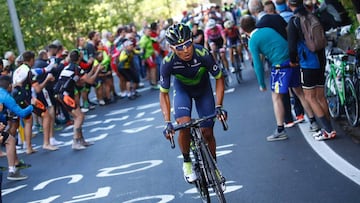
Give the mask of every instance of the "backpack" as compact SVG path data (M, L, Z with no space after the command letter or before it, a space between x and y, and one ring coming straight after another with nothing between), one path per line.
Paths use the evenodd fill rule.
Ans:
M300 15L296 14L300 21L301 30L304 36L306 46L307 46L310 51L314 52L322 49L326 47L327 43L326 37L325 34L324 29L319 20L316 16L309 12L308 12L304 15Z

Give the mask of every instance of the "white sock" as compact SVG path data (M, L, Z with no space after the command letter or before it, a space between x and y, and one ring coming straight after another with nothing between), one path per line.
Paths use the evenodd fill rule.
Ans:
M9 166L9 172L15 172L16 171L16 167L14 166Z

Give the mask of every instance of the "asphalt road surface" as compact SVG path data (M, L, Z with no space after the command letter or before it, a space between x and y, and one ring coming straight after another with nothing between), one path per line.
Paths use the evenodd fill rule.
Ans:
M72 134L72 126L56 132L56 138L66 143L57 151L51 152L41 149L42 141L42 133L32 139L40 151L28 156L19 149L19 157L33 166L21 171L30 177L22 181L10 181L6 179L7 171L3 174L2 193L3 202L8 203L99 202L103 203L122 202L201 202L193 185L186 183L182 176L182 163L181 154L177 144L175 149L170 149L170 144L162 135L164 124L158 102L158 92L145 87L141 91L142 96L132 101L123 99L106 106L97 106L95 110L87 112L83 128L85 137L96 144L81 151L71 150ZM272 133L276 125L273 113L270 91L260 93L251 67L244 71L244 83L235 85L226 91L224 105L229 114L229 130L224 132L220 123L216 123L215 128L217 143L218 165L227 181L226 196L227 202L295 202L360 202L360 150L357 144L339 127L337 139L324 142L314 141L308 130L308 122L287 130L289 140L268 143L265 138ZM0 158L0 165L6 166L6 158ZM218 201L213 197L214 202Z

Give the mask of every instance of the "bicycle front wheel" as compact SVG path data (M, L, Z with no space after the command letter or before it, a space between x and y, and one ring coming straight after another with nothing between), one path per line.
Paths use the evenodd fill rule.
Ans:
M340 103L339 96L337 93L335 79L329 75L327 75L324 89L326 98L328 103L328 107L330 114L332 118L338 118L340 115Z
M354 127L358 125L359 117L359 103L355 88L353 82L348 78L346 78L345 83L345 111L347 119L349 124Z
M197 178L197 179L194 183L196 188L200 195L200 197L204 203L206 202L210 202L210 197L207 185L206 178L206 174L204 169L200 164L204 158L203 158L201 153L198 153L198 152L195 147L196 146L191 146L191 150L193 154L194 158L194 168ZM192 145L194 145L194 141L192 141Z
M242 81L243 80L242 76L241 63L239 55L237 53L234 55L235 59L235 69L236 67L235 75L238 83L239 85Z
M209 186L211 186L216 194L220 203L226 203L226 200L223 192L222 183L224 183L224 181L216 165L215 161L212 156L209 149L205 143L202 143L202 146L201 146L204 159L204 168L207 169L207 175Z

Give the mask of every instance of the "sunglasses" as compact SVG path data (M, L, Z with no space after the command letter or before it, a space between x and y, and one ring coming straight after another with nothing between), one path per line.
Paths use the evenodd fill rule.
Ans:
M181 44L174 46L173 47L178 51L182 51L187 48L191 46L192 44L192 39L190 39Z

